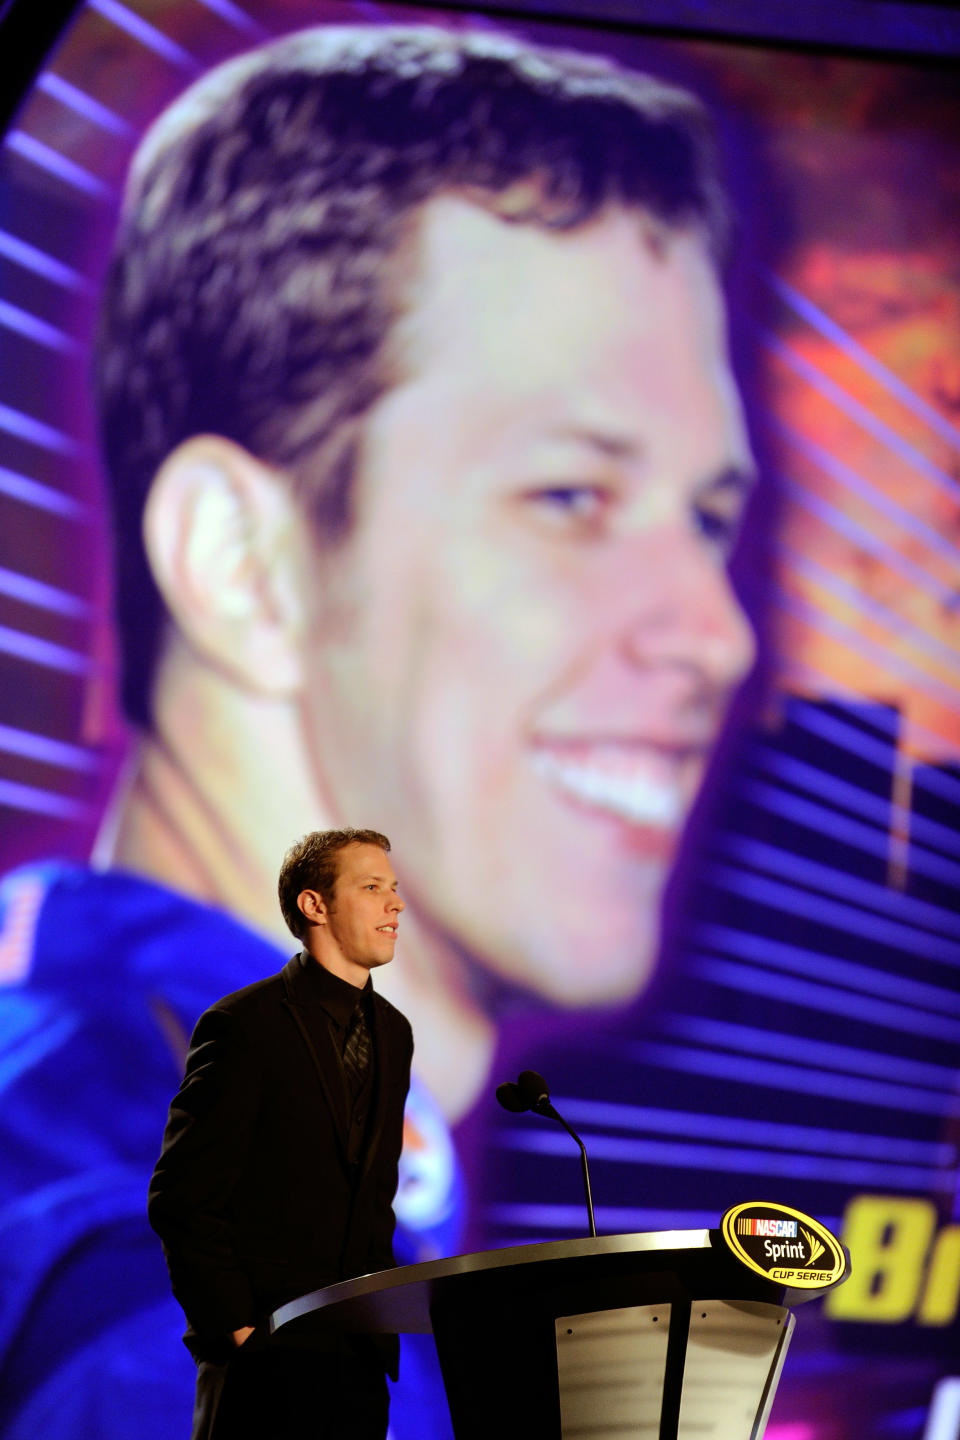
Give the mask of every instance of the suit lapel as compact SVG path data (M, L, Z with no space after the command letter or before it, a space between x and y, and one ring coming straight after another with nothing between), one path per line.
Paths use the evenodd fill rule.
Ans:
M317 1046L305 1017L305 1008L300 995L298 985L302 972L299 956L294 956L284 967L281 973L285 994L284 1002L310 1056L329 1110L334 1119L338 1141L344 1161L346 1160L346 1140L349 1121L348 1117L346 1083L342 1061L337 1054L325 1013L322 1017L323 1030L328 1037L327 1043Z

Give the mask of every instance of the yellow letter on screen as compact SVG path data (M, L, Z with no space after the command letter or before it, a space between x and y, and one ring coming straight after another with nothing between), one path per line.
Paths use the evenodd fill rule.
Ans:
M851 1277L826 1297L826 1311L832 1318L892 1324L905 1320L913 1313L924 1274L924 1264L937 1221L935 1205L923 1199L903 1199L885 1196L860 1195L851 1201L845 1212L842 1239L850 1251Z
M935 1326L950 1325L957 1314L960 1291L960 1225L950 1225L941 1230L936 1240L929 1264L927 1282L917 1316L919 1324Z

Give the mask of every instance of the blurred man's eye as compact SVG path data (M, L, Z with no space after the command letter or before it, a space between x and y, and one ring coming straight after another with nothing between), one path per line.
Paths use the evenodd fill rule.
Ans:
M729 556L734 548L741 526L742 512L740 507L730 510L701 506L695 510L695 521L699 533L725 556Z
M557 526L592 527L603 519L611 503L611 495L605 487L597 485L571 484L537 487L526 492L524 498L547 522Z

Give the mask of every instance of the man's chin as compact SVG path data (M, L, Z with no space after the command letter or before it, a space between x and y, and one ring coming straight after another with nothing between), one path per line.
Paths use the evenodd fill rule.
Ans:
M522 1012L554 1012L558 1014L580 1011L600 1012L620 1010L633 1003L645 990L652 979L656 964L655 944L651 941L638 947L636 941L628 953L614 954L607 952L602 963L592 965L581 956L554 953L554 964L539 962L537 957L530 957L522 970L514 969L512 973L475 971L474 993L490 1016L504 1017Z
M651 964L641 966L633 965L625 974L603 978L588 986L576 985L552 989L544 995L544 1001L553 1008L567 1012L581 1010L597 1012L622 1009L634 1002L649 985L655 967Z

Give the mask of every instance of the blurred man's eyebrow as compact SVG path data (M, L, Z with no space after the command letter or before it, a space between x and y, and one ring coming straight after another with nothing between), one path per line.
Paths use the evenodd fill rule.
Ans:
M631 437L584 427L565 427L550 432L550 438L593 449L608 459L621 460L635 460L643 455L643 446ZM759 481L759 472L753 464L748 461L743 464L730 464L707 478L699 488L702 494L720 491L738 491L747 498Z
M399 881L395 878L388 881L387 877L383 875L371 874L367 874L358 878L358 883L367 883L370 881L375 881L381 883L389 883L393 888L397 888Z
M627 436L583 427L565 427L548 432L548 438L578 445L595 450L608 459L636 459L642 452L642 447L634 440Z

